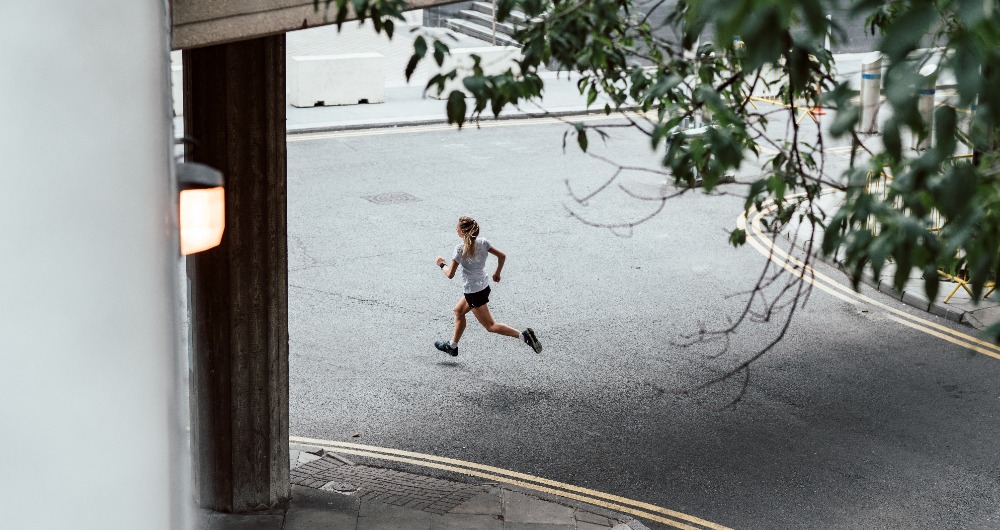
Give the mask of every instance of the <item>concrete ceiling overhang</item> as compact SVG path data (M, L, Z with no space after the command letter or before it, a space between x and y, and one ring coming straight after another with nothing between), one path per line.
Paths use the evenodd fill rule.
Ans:
M324 8L325 0L319 0L319 10L315 8L313 0L172 0L170 4L172 32L171 48L175 50L193 48L248 39L330 24L335 15L336 9L335 3L331 3L329 12ZM408 10L420 9L453 3L457 0L407 0ZM352 13L350 20L355 18Z

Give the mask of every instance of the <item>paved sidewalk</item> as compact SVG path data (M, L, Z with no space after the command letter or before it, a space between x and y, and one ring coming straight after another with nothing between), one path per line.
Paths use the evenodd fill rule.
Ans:
M385 99L384 103L302 108L286 105L287 129L289 134L381 127L446 123L446 102L426 95L424 91L427 81L439 70L429 53L407 83L403 72L413 51L413 41L419 35L440 39L454 49L488 46L486 42L442 28L429 28L416 25L399 25L391 40L383 34L376 34L371 24L346 23L338 32L336 26L319 27L287 33L286 56L368 53L379 53L385 57ZM588 107L585 96L580 94L575 82L580 76L555 71L541 73L546 85L540 101L523 105L520 109L506 109L500 114L501 119L526 118L546 114L560 116L602 111L609 99L601 96ZM837 78L849 80L856 90L859 79L862 58L868 54L835 54ZM174 120L176 137L182 136L183 120L179 115ZM172 52L172 63L176 68L181 62L181 52ZM941 88L954 83L951 77L940 81ZM493 119L488 111L483 117Z
M196 526L198 530L301 530L325 529L380 530L648 530L646 526L630 517L579 502L559 498L545 499L510 486L487 483L465 482L358 464L342 456L325 452L322 448L292 444L290 451L292 499L287 511L281 513L242 515L200 512Z
M485 42L441 28L426 28L418 26L399 26L390 41L384 34L376 35L370 24L360 26L349 22L338 32L335 26L327 26L287 33L286 56L364 53L379 53L385 57L385 99L384 103L302 108L286 105L287 132L291 134L367 128L446 123L446 101L433 98L423 92L428 81L439 69L429 53L407 83L404 74L406 65L413 51L413 40L419 35L439 38L453 49L489 46ZM546 83L544 95L539 102L526 104L520 109L505 109L500 118L530 117L546 114L559 116L587 112L586 98L580 94L574 81L579 77L557 72L543 72L542 76ZM590 107L590 112L602 112L609 99L600 96ZM183 118L177 115L174 120L175 136L183 136ZM181 52L175 51L170 55L174 67L181 65Z

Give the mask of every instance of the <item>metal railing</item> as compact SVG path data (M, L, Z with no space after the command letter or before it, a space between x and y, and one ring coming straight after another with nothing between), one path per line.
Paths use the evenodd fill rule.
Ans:
M869 171L866 177L865 193L875 197L883 203L889 199L889 188L893 178L884 168L877 176L874 171ZM952 273L937 269L939 279L957 284L944 298L943 303L948 303L959 289L964 289L970 297L975 298L970 285L970 278L967 271L961 270ZM930 224L928 230L932 232L938 232L944 227L944 218L937 209L932 209L929 216ZM873 215L866 219L866 228L874 235L878 235L881 228ZM982 296L983 300L995 291L997 287L996 281L984 283L986 290ZM892 207L896 209L901 209L906 213L907 209L903 208L902 199L898 196L893 198ZM955 155L952 160L972 159L972 154ZM963 258L961 252L955 257L959 259Z

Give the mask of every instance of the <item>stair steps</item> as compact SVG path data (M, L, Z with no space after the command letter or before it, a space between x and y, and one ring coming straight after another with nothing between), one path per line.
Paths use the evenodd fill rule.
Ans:
M460 19L448 19L447 24L448 28L452 30L484 41L487 43L493 43L493 37L492 28L471 21ZM509 36L501 32L499 26L496 35L496 45L501 46L513 46L520 47L520 43Z
M494 42L493 29L493 6L491 2L472 2L472 9L459 11L461 18L447 19L447 28L460 33L490 43ZM511 12L508 22L496 23L495 45L521 47L520 43L511 37L518 26L526 23L527 19L523 12Z
M492 17L493 11L492 3L488 2L474 2L472 6L474 10ZM521 11L511 11L508 22L516 24L523 24L527 22L526 16Z
M483 26L492 32L493 24L493 19L491 14L485 14L480 11L462 10L460 13L463 19ZM515 28L511 23L502 23L498 22L496 25L496 30L498 34L502 33L509 36L512 36Z

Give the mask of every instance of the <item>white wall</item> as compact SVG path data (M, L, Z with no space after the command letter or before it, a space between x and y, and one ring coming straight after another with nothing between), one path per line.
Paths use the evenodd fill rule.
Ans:
M185 481L177 456L183 446L178 424L176 281L179 261L176 234L176 195L171 175L168 47L166 1L92 0L85 2L0 2L0 253L0 489L4 528L100 529L123 528L164 529L184 525L170 520Z

